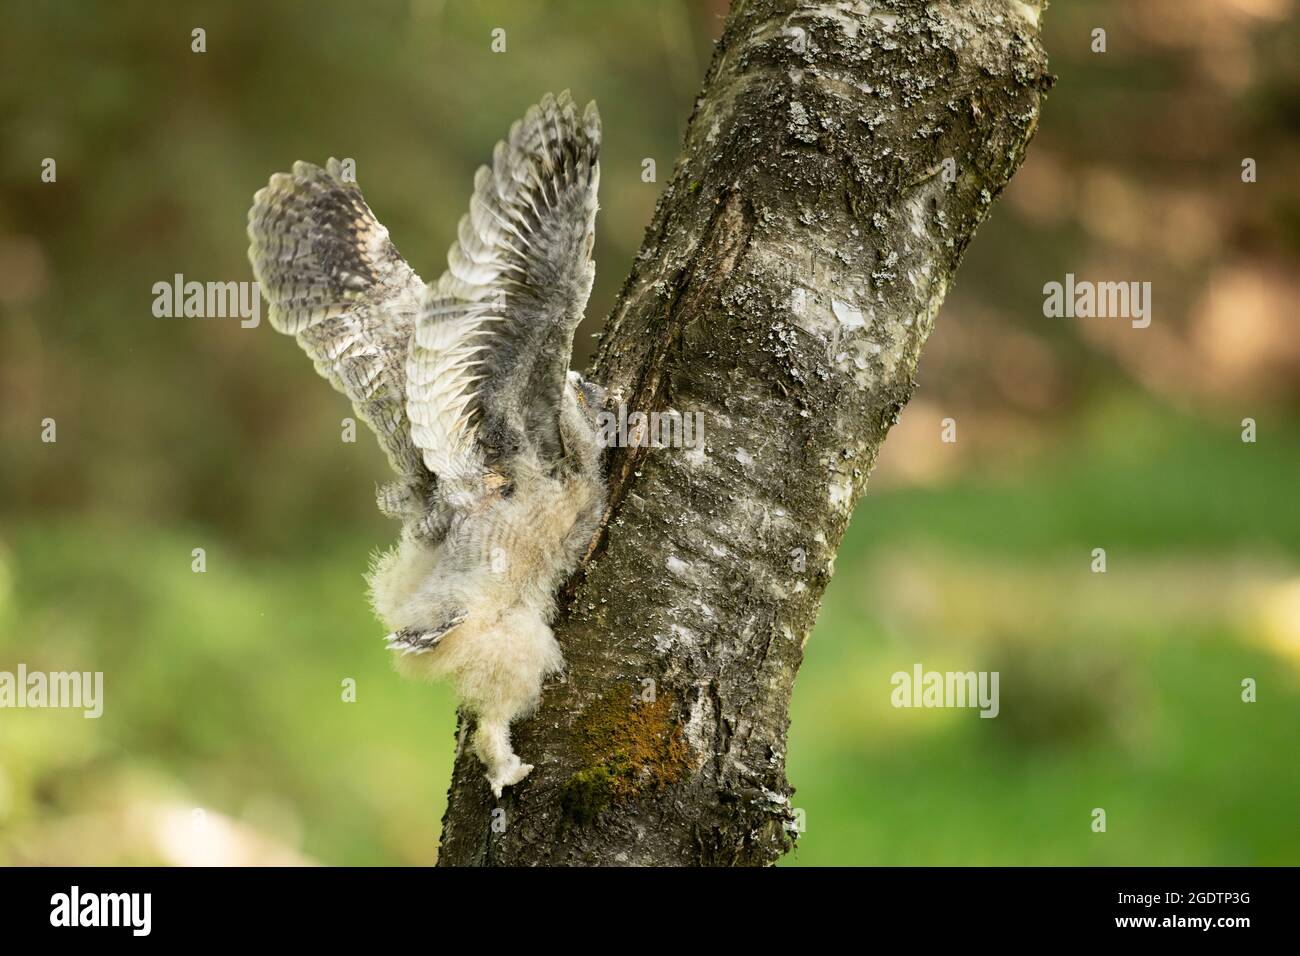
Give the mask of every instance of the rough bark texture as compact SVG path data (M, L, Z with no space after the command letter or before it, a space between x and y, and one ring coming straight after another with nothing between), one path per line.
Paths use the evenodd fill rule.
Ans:
M1006 0L905 0L825 3L749 0L734 4L688 128L678 163L609 322L591 374L631 411L703 412L705 448L619 448L610 455L611 510L588 563L567 588L556 631L568 662L567 676L549 685L537 716L516 726L516 750L537 769L496 802L467 747L464 721L440 849L440 865L622 864L769 865L791 846L796 833L784 769L789 700L838 546L886 433L911 395L918 358L968 241L1022 158L1052 79L1037 35L1041 3Z

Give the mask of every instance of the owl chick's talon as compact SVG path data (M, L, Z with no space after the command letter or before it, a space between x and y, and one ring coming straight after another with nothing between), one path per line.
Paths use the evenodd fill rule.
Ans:
M533 765L523 763L517 755L512 754L510 761L503 768L498 768L496 773L487 775L494 796L499 799L505 786L512 786L523 780L533 770Z

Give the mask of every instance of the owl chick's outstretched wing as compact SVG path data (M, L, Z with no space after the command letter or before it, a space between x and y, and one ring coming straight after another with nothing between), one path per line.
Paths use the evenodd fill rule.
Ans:
M291 173L278 173L256 194L248 215L249 255L254 274L269 305L269 322L279 332L294 335L321 375L352 401L357 415L371 427L398 475L413 481L426 476L421 454L414 444L406 414L405 362L426 285L402 258L354 184L344 180L340 163L331 157L325 168L302 162L295 163Z
M486 475L489 486L517 479L519 468L553 469L565 456L560 422L575 329L583 315L595 270L591 258L599 178L600 121L593 102L580 114L566 90L558 98L547 95L512 126L506 140L496 145L492 165L477 170L469 212L460 220L457 240L448 253L448 270L426 291L407 359L407 407L414 443L422 450L424 463L441 480Z
M336 159L322 168L300 161L257 193L249 213L250 259L268 304L272 327L295 336L322 375L352 400L358 414L375 431L395 470L411 484L434 474L449 493L442 498L449 507L470 506L458 489L490 495L512 480L521 458L540 468L553 467L564 455L559 420L575 329L583 314L593 275L591 256L599 174L600 121L593 102L580 115L567 91L531 107L495 148L492 165L479 168L469 206L448 255L448 269L435 284L426 286L396 250L354 183L346 182Z

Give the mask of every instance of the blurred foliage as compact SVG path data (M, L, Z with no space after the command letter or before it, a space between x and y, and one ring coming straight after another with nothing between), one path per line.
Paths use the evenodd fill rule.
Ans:
M64 711L0 711L0 862L251 862L424 863L434 859L454 743L452 696L392 674L360 583L369 554L393 536L369 495L386 468L370 437L339 441L345 407L287 339L236 321L153 318L151 286L178 273L199 281L248 279L244 217L253 190L298 158L354 157L367 199L418 272L436 277L477 167L516 115L548 89L599 101L605 126L597 284L578 346L584 357L623 280L675 156L725 3L639 2L158 3L16 5L0 35L0 634L0 669L104 670L107 704L99 721ZM793 701L788 770L808 826L790 863L1295 863L1300 857L1300 512L1295 495L1300 443L1300 195L1300 70L1293 0L1072 0L1051 5L1044 35L1059 79L1026 162L974 244L921 365L918 394L890 438L841 554ZM1002 715L891 709L889 675L920 660L928 669L997 669L1002 675ZM1042 318L1042 285L1066 274L1154 283L1154 323ZM1108 573L1089 574L1091 548L1108 548ZM958 443L938 442L939 420L958 420ZM1239 702L1244 676L1259 680L1259 703ZM1093 27L1107 28L1108 53L1088 51ZM1088 814L1108 810L1109 833L1092 834ZM1259 442L1241 443L1239 422L1257 419ZM207 30L207 53L190 52L190 29ZM207 549L207 573L190 572L192 548ZM1240 182L1245 156L1258 161L1259 182ZM57 420L58 443L39 441L44 418ZM640 181L644 157L657 160L658 183ZM40 181L43 158L57 159L57 183ZM488 48L495 27L508 31L505 54Z

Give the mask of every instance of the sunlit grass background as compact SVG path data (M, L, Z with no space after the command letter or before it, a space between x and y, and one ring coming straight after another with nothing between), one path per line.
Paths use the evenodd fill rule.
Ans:
M261 7L255 18L220 5L119 4L110 23L98 8L68 4L22 10L0 40L7 79L0 96L0 670L103 670L105 714L0 710L0 863L291 862L425 864L435 859L454 742L451 694L398 679L364 600L361 573L394 531L370 506L384 464L368 435L342 444L338 420L348 412L287 339L230 321L154 320L150 287L161 279L247 279L242 222L251 192L294 159L352 155L370 203L424 278L435 277L476 165L526 103L563 86L600 101L606 128L596 290L587 331L599 331L669 170L725 5L650 1L641 5L413 3ZM1272 864L1300 862L1300 357L1296 321L1300 204L1286 172L1297 164L1296 32L1290 0L1054 4L1046 38L1060 77L1026 166L974 244L921 365L918 395L891 436L840 555L793 699L788 766L806 828L789 864ZM1040 286L1067 273L1155 283L1153 328L1043 319ZM928 669L999 670L1002 714L892 709L889 676L919 661ZM1106 24L1112 51L1089 54L1088 30ZM189 30L206 25L209 53L189 53ZM1258 158L1260 183L1240 183L1241 157ZM489 30L507 28L508 53L489 53ZM38 180L44 156L58 158L58 184ZM939 421L957 419L958 443L939 442ZM58 443L38 441L44 417L58 421ZM657 158L658 183L641 182L642 158ZM1241 442L1242 418L1258 420L1259 441ZM1258 681L1258 703L1240 701L1245 677ZM190 571L194 547L206 549L207 572ZM1107 549L1107 573L1090 571L1096 547ZM1096 807L1107 811L1107 833L1090 830Z

